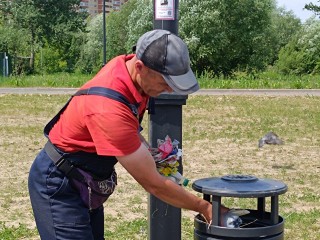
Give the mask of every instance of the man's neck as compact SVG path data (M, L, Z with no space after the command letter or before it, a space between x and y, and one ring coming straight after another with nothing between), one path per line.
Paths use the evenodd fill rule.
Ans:
M129 74L131 78L134 85L140 94L143 95L144 93L139 84L137 81L137 73L135 67L136 57L131 58L130 60L126 61L126 66Z

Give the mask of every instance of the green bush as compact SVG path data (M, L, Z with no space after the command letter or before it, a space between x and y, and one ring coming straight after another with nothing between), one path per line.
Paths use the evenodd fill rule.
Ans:
M310 19L303 27L301 31L284 47L280 51L278 60L275 65L278 70L282 73L287 74L294 74L298 75L305 74L314 74L319 73L320 53L320 21L315 19Z
M54 49L49 47L44 47L40 52L40 54L38 54L36 59L35 62L36 69L38 69L42 72L50 74L65 71L67 67L67 63L65 60L61 60L61 57L58 51Z

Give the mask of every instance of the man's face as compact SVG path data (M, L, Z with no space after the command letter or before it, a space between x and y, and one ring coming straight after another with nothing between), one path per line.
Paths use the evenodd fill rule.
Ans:
M140 73L140 86L144 93L152 97L154 97L158 96L162 93L165 92L169 92L169 93L173 92L172 88L167 84L161 74L151 69L144 66L145 70L141 75Z

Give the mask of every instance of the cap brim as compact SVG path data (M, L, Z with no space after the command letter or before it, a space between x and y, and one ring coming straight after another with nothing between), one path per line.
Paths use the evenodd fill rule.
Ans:
M191 69L185 74L177 76L162 74L166 82L173 90L175 92L182 95L187 95L196 92L198 89L199 91L199 85L197 80L192 70Z

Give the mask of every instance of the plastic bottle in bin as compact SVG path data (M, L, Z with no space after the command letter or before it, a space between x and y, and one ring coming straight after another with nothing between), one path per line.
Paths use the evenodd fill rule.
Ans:
M251 213L247 210L245 209L230 209L227 213L222 216L222 226L230 228L237 228L241 227L242 223L243 223L241 218L240 217L242 216Z
M169 178L173 181L180 185L187 186L190 180L181 175L179 172L177 172L173 174L170 174Z

